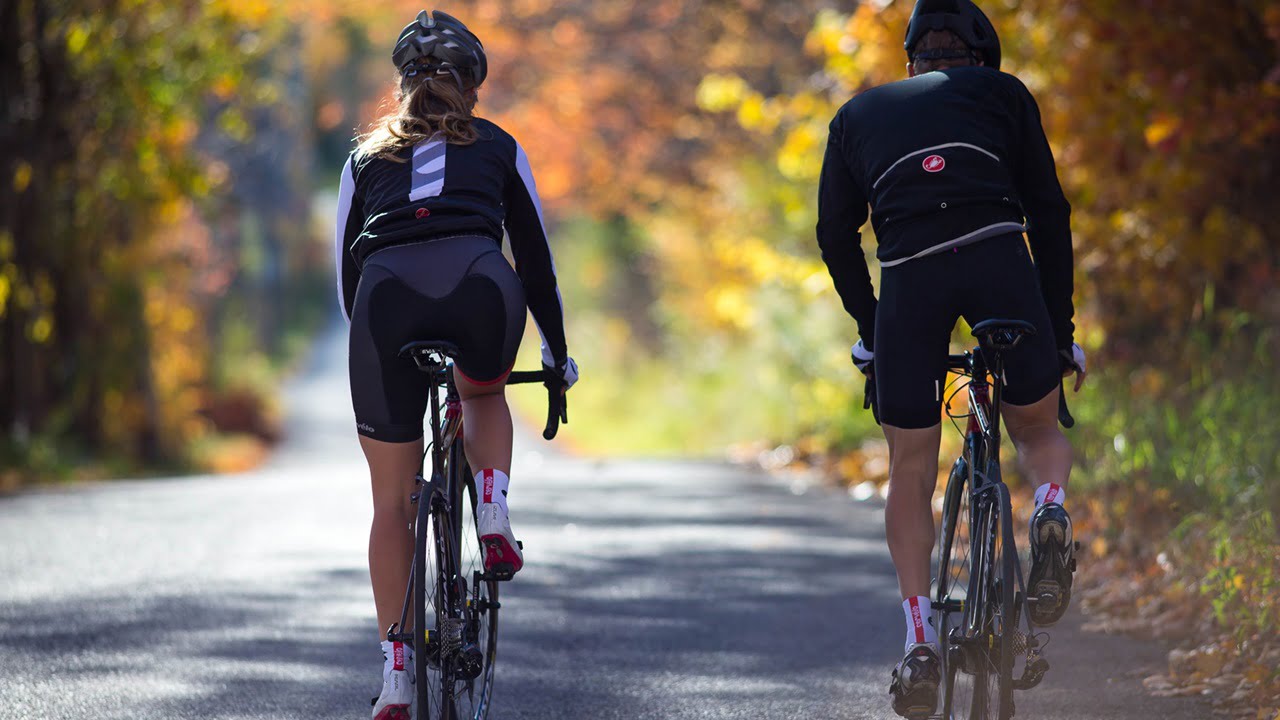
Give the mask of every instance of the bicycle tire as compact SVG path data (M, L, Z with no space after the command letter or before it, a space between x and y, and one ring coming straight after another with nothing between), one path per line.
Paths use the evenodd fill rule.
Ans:
M1015 542L1010 493L1008 487L998 481L1000 542L1002 546L997 567L993 562L993 568L997 570L999 579L997 596L993 598L993 608L998 604L1000 623L997 636L1000 654L999 675L999 710L995 717L1001 720L1009 720L1014 714L1013 679L1014 649L1018 623L1018 615L1015 600L1016 594L1018 557ZM999 469L996 465L994 471L999 481Z
M948 673L947 688L950 718L970 720L1009 720L1014 713L1012 688L1013 639L1016 632L1014 593L1016 556L1013 551L1012 518L1008 489L1000 482L998 465L992 463L987 471L993 482L976 512L974 525L985 540L975 551L970 594L973 601L966 603L966 634L974 640L968 644L964 659L968 665L966 674L972 678L972 691L967 703L963 702L966 693L960 692L961 703L954 702L957 673L954 668Z
M415 550L411 581L413 585L414 668L416 716L419 720L436 720L444 717L439 681L441 648L438 635L440 613L439 609L443 596L440 581L441 539L437 513L432 510L433 499L431 495L436 486L435 482L420 485L414 528Z
M974 545L975 528L985 528L985 508L972 506L972 485L977 479L972 471L981 445L980 439L971 435L966 438L964 451L953 467L944 496L943 516L940 529L938 575L935 598L939 608L945 608L947 603L959 601L963 610L959 612L938 611L939 640L943 648L943 690L940 704L943 717L958 720L985 718L987 707L983 669L972 656L975 652L962 640L977 634L984 621L985 606L980 602L970 602L971 598L981 598L982 575L980 571L985 553L985 544ZM959 638L951 638L954 630Z
M447 457L447 472L455 491L451 509L462 591L461 611L466 623L464 627L465 640L477 648L482 666L476 678L455 677L456 684L452 691L459 718L470 720L484 720L489 712L495 677L499 608L499 582L484 578L484 548L480 543L476 517L478 507L476 486L460 442L454 442Z

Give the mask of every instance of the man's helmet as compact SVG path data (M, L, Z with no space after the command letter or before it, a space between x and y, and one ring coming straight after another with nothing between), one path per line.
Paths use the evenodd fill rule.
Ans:
M429 12L423 9L416 19L402 30L392 52L393 63L402 74L409 76L423 70L451 73L462 87L478 88L487 76L487 60L482 43L461 21L442 11Z
M948 30L956 34L985 66L998 70L1001 62L1001 47L995 28L985 14L970 0L918 0L908 26L904 47L910 59L948 59L958 57L953 50L931 50L916 54L914 49L924 35L931 31Z

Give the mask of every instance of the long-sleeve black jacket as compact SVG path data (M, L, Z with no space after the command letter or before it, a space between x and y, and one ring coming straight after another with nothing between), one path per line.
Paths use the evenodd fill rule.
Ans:
M543 362L558 368L567 358L562 302L538 193L526 154L517 141L496 124L477 117L472 122L481 139L470 145L447 144L438 140L425 141L399 152L404 163L352 153L342 171L335 243L338 296L345 314L349 319L363 261L376 250L394 245L460 235L488 236L501 246L505 229L531 312L541 334Z
M983 67L963 67L928 73L868 90L847 101L832 120L820 181L817 238L825 262L846 310L857 322L864 345L873 346L876 301L858 232L870 215L878 243L877 257L884 268L966 243L1009 232L1027 231L1058 348L1069 348L1073 340L1073 253L1069 223L1070 207L1062 191L1034 97L1016 77Z

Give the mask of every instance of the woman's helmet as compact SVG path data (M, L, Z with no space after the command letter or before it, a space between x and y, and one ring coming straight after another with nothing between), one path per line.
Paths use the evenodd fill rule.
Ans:
M921 59L932 60L964 57L953 50L942 49L923 51L918 54L912 51L926 33L933 31L948 30L956 34L985 66L998 70L1001 62L1001 47L995 28L985 14L970 0L918 0L908 26L904 47L910 60Z
M416 19L402 30L392 52L392 60L398 70L407 77L422 71L452 74L462 88L478 88L487 76L487 60L482 43L461 21L442 11L429 12L423 9Z

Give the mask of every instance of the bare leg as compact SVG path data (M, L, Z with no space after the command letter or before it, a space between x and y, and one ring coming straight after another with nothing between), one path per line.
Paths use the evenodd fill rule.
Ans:
M385 633L391 624L399 622L405 593L408 586L413 549L413 535L411 529L414 510L409 498L414 488L414 479L422 465L423 439L405 443L388 443L360 436L360 442L370 468L374 509L369 545L369 565L379 627L379 640L385 640Z
M885 425L884 430L890 449L890 479L885 518L887 539L891 555L897 571L900 590L904 599L915 596L929 596L931 555L934 542L934 529L931 501L937 479L941 425L923 429L906 429Z
M1055 389L1034 404L1021 406L1003 403L1002 413L1008 433L1012 439L1017 450L1019 464L1030 480L1033 488L1048 483L1054 483L1066 488L1073 459L1073 451L1070 443L1060 429L1057 416L1059 389Z
M509 475L511 466L513 433L512 418L505 396L505 380L491 385L479 385L471 382L455 370L454 378L462 401L465 425L464 436L464 447L469 464L474 471L485 469L497 469Z

